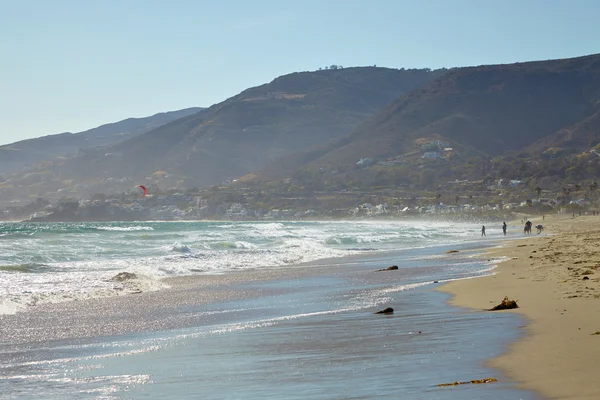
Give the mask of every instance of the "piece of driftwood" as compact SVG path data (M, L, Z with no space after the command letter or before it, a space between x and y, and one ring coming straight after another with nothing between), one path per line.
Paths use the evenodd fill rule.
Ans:
M518 308L518 305L516 300L510 300L506 295L505 297L501 303L490 309L488 311L504 310Z
M447 386L453 386L465 384L480 384L497 382L497 378L488 377L490 378L485 378L481 379L468 381L458 382L458 381L447 383L437 384L436 386L442 387Z
M391 266L383 269L376 270L379 271L383 271L398 270L398 266L394 265L395 266Z
M385 309L380 311L375 312L374 314L393 314L394 311L393 308L389 307Z

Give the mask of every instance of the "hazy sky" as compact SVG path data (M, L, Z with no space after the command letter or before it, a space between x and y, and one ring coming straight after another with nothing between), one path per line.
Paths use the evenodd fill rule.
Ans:
M335 64L346 66L426 67L435 68L572 57L600 52L599 1L591 0L369 0L205 0L0 0L0 144L66 131L77 132L110 122L193 106L209 106L236 94L246 88L268 82L280 75Z

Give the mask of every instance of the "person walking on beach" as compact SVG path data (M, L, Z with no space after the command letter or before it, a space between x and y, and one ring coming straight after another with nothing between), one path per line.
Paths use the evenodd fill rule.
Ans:
M485 226L483 225L482 224L481 235L482 237L486 236L485 230Z
M506 222L503 222L502 231L503 229L503 234L506 235L507 230L507 226Z
M528 221L525 223L524 232L526 234L531 234L532 224L530 221Z

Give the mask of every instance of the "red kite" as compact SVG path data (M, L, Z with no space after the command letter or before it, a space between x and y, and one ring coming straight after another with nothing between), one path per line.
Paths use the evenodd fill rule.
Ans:
M137 185L136 187L138 187L142 189L143 191L143 196L141 197L145 197L147 192L147 190L145 186L141 185Z

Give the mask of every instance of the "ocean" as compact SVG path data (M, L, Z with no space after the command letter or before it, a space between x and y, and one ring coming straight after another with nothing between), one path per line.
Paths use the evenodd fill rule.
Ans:
M535 399L535 394L518 389L498 371L487 368L484 361L500 354L510 342L518 338L523 321L513 314L480 312L449 307L446 294L432 290L446 280L473 279L492 272L496 261L481 258L484 249L502 242L501 227L487 226L487 238L480 239L480 225L433 222L385 221L295 222L144 222L112 223L0 223L0 398L15 399L276 399L480 399ZM438 388L439 383L486 378L497 377L498 383ZM121 272L135 273L135 279L114 279ZM372 314L388 306L395 309L391 315ZM399 266L395 271L377 271L392 265Z

